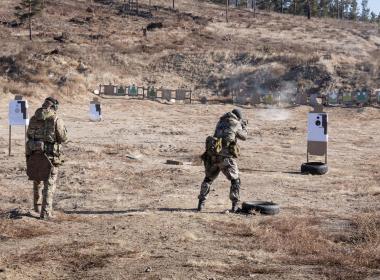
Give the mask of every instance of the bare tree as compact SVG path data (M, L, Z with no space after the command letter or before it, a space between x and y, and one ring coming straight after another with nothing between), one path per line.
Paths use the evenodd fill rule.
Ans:
M32 18L34 17L42 11L44 7L44 0L21 0L20 5L16 7L17 11L16 12L16 16L23 22L28 21L29 37L30 40L32 40Z

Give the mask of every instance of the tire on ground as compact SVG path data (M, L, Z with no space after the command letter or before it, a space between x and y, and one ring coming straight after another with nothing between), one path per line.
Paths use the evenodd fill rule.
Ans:
M278 204L272 202L262 201L254 201L250 202L243 202L242 205L242 211L248 213L252 211L256 211L262 213L260 214L273 215L277 214L280 212L280 208Z
M320 175L326 174L328 172L328 168L327 164L320 162L309 162L307 163L303 163L301 166L301 173L305 174Z

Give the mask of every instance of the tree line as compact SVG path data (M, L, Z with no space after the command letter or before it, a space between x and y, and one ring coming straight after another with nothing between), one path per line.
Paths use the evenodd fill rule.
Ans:
M264 10L297 15L305 15L309 17L326 17L349 20L357 20L367 22L376 22L380 23L380 13L377 14L368 8L368 0L357 1L359 0L211 0L225 5L226 1L230 3L236 3L239 5L244 5L248 2L252 3L259 10Z

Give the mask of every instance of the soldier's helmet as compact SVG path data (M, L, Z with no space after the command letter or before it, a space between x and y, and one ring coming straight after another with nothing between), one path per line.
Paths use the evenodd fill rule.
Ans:
M232 110L232 112L240 121L243 117L243 115L241 110L236 108L237 109Z
M56 112L58 109L59 104L58 100L52 97L47 97L44 101L44 102L42 106L43 108L47 108L52 107Z

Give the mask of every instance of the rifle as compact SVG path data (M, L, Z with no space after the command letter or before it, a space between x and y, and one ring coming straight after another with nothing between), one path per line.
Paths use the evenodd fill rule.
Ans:
M241 120L241 124L243 129L245 129L248 125L248 119L244 120Z

